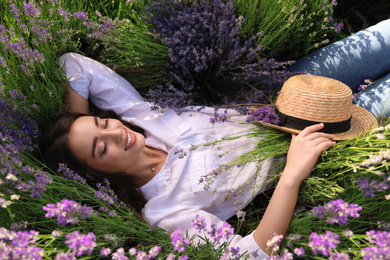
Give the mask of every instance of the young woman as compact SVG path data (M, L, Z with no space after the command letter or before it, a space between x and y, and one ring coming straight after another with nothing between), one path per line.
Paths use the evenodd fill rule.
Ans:
M260 164L255 162L230 169L227 176L212 183L208 188L198 180L204 180L206 175L214 169L218 169L238 156L252 149L256 144L256 140L246 138L244 134L250 132L253 126L239 123L244 119L238 116L226 123L213 125L208 121L214 112L212 108L205 108L200 111L195 107L174 111L169 109L152 111L151 104L145 101L129 83L113 71L98 62L72 52L60 57L61 64L64 64L70 85L65 98L68 111L72 113L60 119L50 130L47 136L52 143L46 153L47 164L55 170L62 161L81 174L90 175L97 179L108 178L121 198L150 224L155 224L167 230L174 230L179 226L191 235L197 233L190 221L197 216L203 217L207 223L222 226L223 221L234 215L237 205L246 204L267 186L267 178L273 171L272 161L265 161ZM245 237L237 236L231 238L230 246L239 247L241 253L246 252L256 259L264 259L268 251L266 243L275 233L284 235L287 231L296 203L300 185L304 179L308 177L322 151L334 146L333 135L320 132L325 124L315 124L305 128L298 134L293 134L286 165L280 178L264 215L255 231ZM245 192L236 201L231 197L226 197L227 193L246 184L248 179L259 188ZM105 111L113 110L121 119L105 115L99 117L89 116L89 99L98 107ZM238 138L201 148L196 148L200 145L227 137L234 136ZM303 70L305 61L299 62L293 70ZM390 36L384 42L389 46ZM229 115L235 111L227 111Z

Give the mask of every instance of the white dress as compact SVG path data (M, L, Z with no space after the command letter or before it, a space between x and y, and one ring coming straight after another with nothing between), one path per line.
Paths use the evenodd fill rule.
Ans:
M197 108L189 107L181 109L179 113L170 109L151 111L151 104L145 101L129 82L104 65L96 61L75 53L69 53L60 57L60 63L65 65L66 73L72 88L85 98L89 98L96 106L104 110L112 109L125 120L129 121L145 130L146 140L146 145L163 150L168 153L167 160L159 173L150 181L140 188L147 201L142 213L147 222L163 228L168 231L173 231L180 227L191 236L196 233L202 236L208 236L208 234L199 234L190 222L198 215L204 218L208 228L212 223L217 227L222 226L225 220L233 216L240 205L247 205L262 189L250 190L245 193L235 201L232 196L226 198L227 192L246 184L248 179L254 175L256 184L261 187L271 170L271 163L267 161L261 164L249 163L242 167L233 167L229 173L216 179L206 191L204 183L199 182L200 178L222 165L253 148L256 143L256 139L243 137L233 140L225 141L213 146L201 147L193 151L189 151L192 145L200 145L232 135L240 135L249 131L253 126L249 124L239 124L244 120L244 116L235 116L228 122L212 125L209 121L214 112L213 108L205 108L198 112ZM241 253L257 252L259 256L250 259L266 259L266 254L257 246L252 233L244 237L237 235L232 238L229 247L239 247ZM228 114L236 114L232 109ZM177 151L186 151L185 155Z

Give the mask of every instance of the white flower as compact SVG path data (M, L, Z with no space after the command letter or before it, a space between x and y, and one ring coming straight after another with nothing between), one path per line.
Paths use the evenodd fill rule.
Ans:
M375 137L380 140L382 140L386 139L385 135L381 134L383 133L378 133L374 135L376 136Z
M130 249L129 252L130 255L133 256L137 254L137 252L136 247L135 249L134 247Z
M0 198L0 206L3 208L7 208L10 204L11 206L11 201L5 200L4 198Z
M373 128L373 132L383 131L385 128L382 126L379 127L374 129Z
M352 238L354 236L353 231L349 230L346 230L343 232L344 236L345 236L349 238Z
M390 194L386 194L388 195L385 195L386 200L390 200Z
M8 173L7 177L6 175L6 180L15 181L19 180L17 178L14 174L10 173Z
M19 200L20 196L21 195L12 194L14 195L11 195L10 199L11 197L11 200Z
M244 221L245 220L246 212L241 210L240 210L239 211L238 210L236 214L237 218L241 221Z

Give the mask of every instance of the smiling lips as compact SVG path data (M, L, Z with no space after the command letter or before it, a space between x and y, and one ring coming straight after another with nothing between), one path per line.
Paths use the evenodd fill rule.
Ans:
M126 131L126 138L125 151L126 151L130 148L132 147L136 140L136 138L134 134L132 132Z

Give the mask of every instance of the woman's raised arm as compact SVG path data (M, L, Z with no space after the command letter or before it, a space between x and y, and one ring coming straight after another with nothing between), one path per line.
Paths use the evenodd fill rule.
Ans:
M293 134L293 136L287 158L287 163L283 173L275 189L265 213L254 234L255 240L261 249L268 254L272 253L267 246L267 242L275 234L284 236L288 229L295 207L301 182L309 176L317 161L319 156L324 150L333 146L335 142L331 140L333 136L329 134L322 133L317 131L323 128L324 124L318 124L307 127L298 135Z
M140 119L151 118L155 118L155 112L151 110L151 104L145 101L143 97L138 92L129 82L114 71L100 62L76 53L68 53L60 56L60 65L65 67L66 75L69 80L70 91L65 95L65 102L69 105L68 110L72 112L88 112L88 99L101 110L112 110L122 117L130 117Z
M74 90L69 86L67 86L65 90L64 102L66 107L67 112L72 113L78 113L89 114L89 103L87 99L82 96Z

